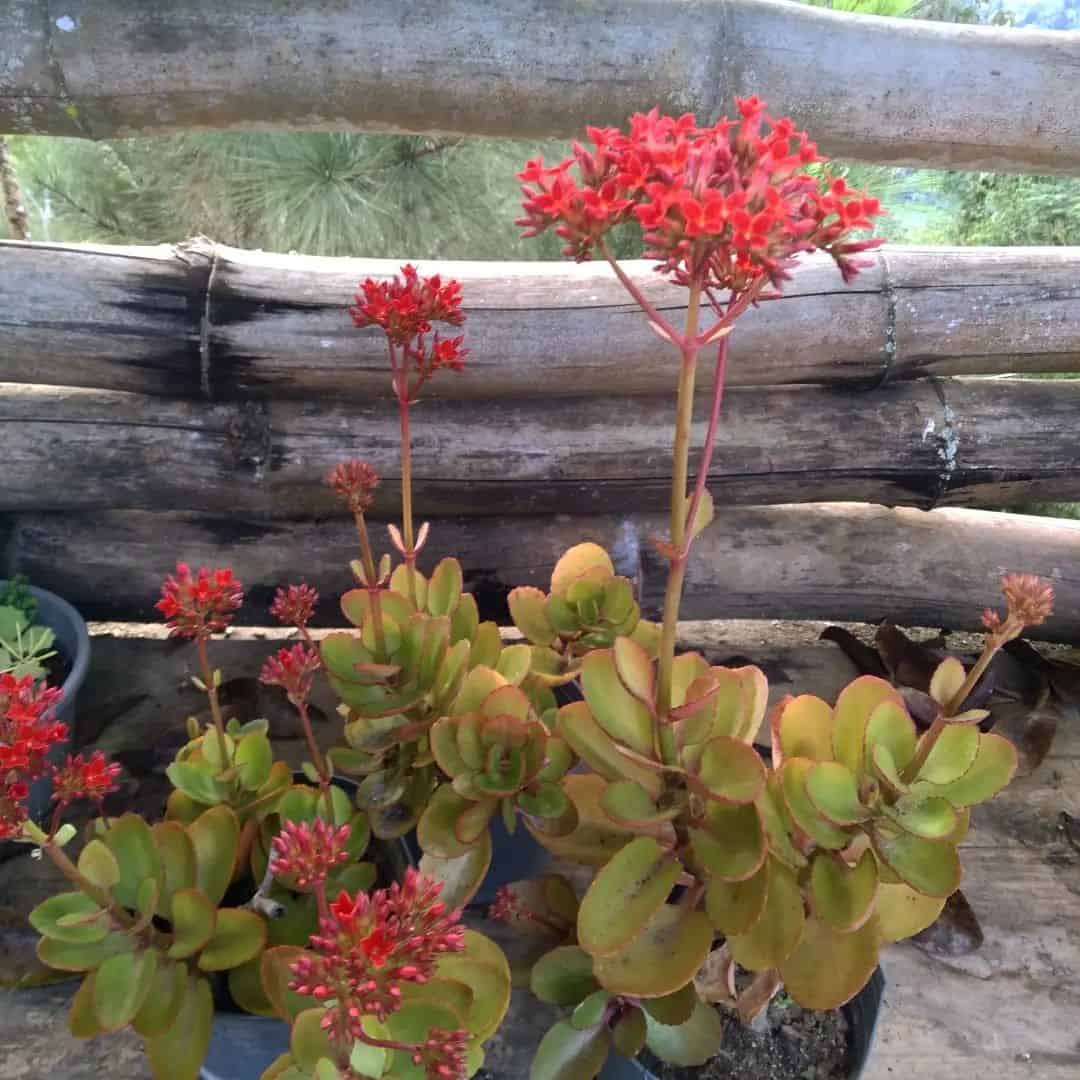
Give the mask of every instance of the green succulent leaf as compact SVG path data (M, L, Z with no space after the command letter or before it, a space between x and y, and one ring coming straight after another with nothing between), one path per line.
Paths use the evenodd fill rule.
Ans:
M693 1067L704 1065L718 1054L721 1046L724 1028L719 1012L715 1008L696 999L693 1013L685 1022L674 1026L665 1025L647 1015L647 1046L660 1059L676 1066Z
M529 673L532 656L532 647L525 644L516 644L503 647L496 663L496 670L511 684L515 686L520 685Z
M900 799L894 806L884 808L885 814L896 824L905 831L927 839L948 839L957 827L958 815L952 804L944 798L933 796L921 798L915 795L910 795Z
M563 946L554 949L542 956L533 967L530 976L530 989L540 1000L556 1006L575 1006L600 987L593 974L593 958L578 946Z
M85 976L72 1000L68 1016L68 1029L75 1038L88 1039L103 1033L94 1012L93 1003L95 973L91 972Z
M208 763L185 762L172 762L165 772L172 785L200 805L209 806L221 803L227 796L226 787L216 777L216 770Z
M186 966L161 958L153 974L151 985L140 1008L132 1021L133 1030L145 1037L154 1037L163 1033L175 1022L182 1006L184 992L187 986L188 972Z
M248 791L257 791L269 777L273 762L273 754L270 742L266 734L261 732L253 732L246 735L238 742L234 761L237 768L241 785Z
M314 1070L320 1059L334 1055L327 1031L321 1026L325 1011L321 1006L307 1009L299 1014L293 1022L290 1041L290 1052L297 1065L304 1069Z
M865 749L867 754L872 755L874 748L880 745L886 746L898 768L904 769L914 756L917 739L917 734L914 722L903 704L887 699L873 710L867 723L865 738Z
M713 938L712 925L704 913L698 910L684 910L676 905L664 904L637 936L618 952L595 958L594 972L602 987L615 994L646 998L666 996L673 993L691 981L709 953Z
M603 1020L608 1004L612 999L612 995L604 990L596 990L585 998L574 1010L569 1020L573 1026L581 1030L595 1026Z
M102 1032L117 1032L132 1022L153 986L159 955L155 949L145 949L137 952L122 953L107 958L96 971L93 992L93 1012Z
M767 838L771 854L793 869L799 870L806 865L807 860L794 846L791 836L791 826L784 796L780 773L773 772L769 775L765 789L755 804Z
M946 785L958 780L969 770L978 755L980 744L980 733L977 726L950 724L943 729L919 771L917 779L937 785Z
M912 936L927 928L939 917L947 898L926 896L902 882L893 884L882 882L879 887L875 905L875 916L883 941L890 942L900 941Z
M986 801L1008 785L1015 773L1018 762L1015 746L1006 739L993 733L984 733L979 736L978 751L974 760L967 770L954 781L933 789L927 789L923 793L940 795L958 808L972 806Z
M142 881L149 877L162 879L162 868L153 833L149 825L137 814L127 813L114 822L104 835L103 839L114 855L120 870L120 878L113 888L113 895L123 906L134 909L136 905L137 893Z
M277 1016L290 1023L302 1012L310 1006L311 997L299 995L288 987L293 978L291 965L305 954L305 950L299 946L282 945L269 948L263 953L259 962L263 990L271 1003Z
M637 837L621 849L596 875L582 901L578 916L578 937L583 948L595 957L615 953L637 937L665 903L682 870L681 864L650 837Z
M849 839L848 832L829 821L820 813L810 797L807 788L807 782L811 772L820 764L804 758L785 759L780 771L780 781L787 809L796 825L822 847L835 850L845 847Z
M199 955L198 964L203 971L220 971L239 966L256 957L265 947L267 936L266 922L258 915L253 912L241 909L226 908L218 911L213 935Z
M643 1007L650 1017L665 1026L677 1026L685 1023L692 1017L699 1000L693 982L666 996L648 999L643 1002Z
M708 797L726 803L741 805L752 803L759 797L765 785L766 775L764 764L754 748L741 740L730 736L721 736L711 740L705 745L697 765L696 773Z
M113 853L101 839L96 838L89 841L80 854L77 867L81 874L97 887L108 891L119 882L121 875L119 865Z
M935 670L931 678L929 689L930 696L942 706L948 705L961 689L966 679L966 672L962 663L956 657L946 657Z
M865 770L864 750L866 742L866 733L871 714L884 702L891 702L903 709L903 700L895 689L885 680L870 675L858 677L839 694L834 710L834 749L836 759L858 775L862 775Z
M489 832L483 832L475 844L462 855L455 858L442 858L425 852L420 861L419 868L422 873L429 874L444 883L440 899L451 909L462 908L470 902L482 883L492 861L492 844Z
M877 966L880 940L880 932L875 920L870 920L854 932L840 933L821 919L808 919L799 944L780 966L780 974L786 990L796 1002L805 1008L824 1011L837 1008L851 999L865 986Z
M444 558L437 565L430 578L427 595L427 609L433 616L451 616L460 601L463 587L463 576L460 562L454 558Z
M834 729L833 708L820 698L810 694L786 699L780 704L778 717L774 720L774 738L778 742L783 758L805 758L815 761L831 761L833 757L833 735Z
M551 593L562 594L576 581L591 573L601 580L615 576L614 566L606 551L594 542L585 542L569 548L557 562L553 570L551 580Z
M614 740L647 757L653 756L653 720L651 708L631 693L620 679L612 653L606 650L594 650L583 659L581 670L581 682L585 699L596 722Z
M601 776L609 780L631 779L635 781L656 798L660 795L662 784L659 773L632 760L620 752L614 739L598 724L586 702L578 701L565 706L559 710L556 721L559 733L576 755Z
M188 827L188 833L196 854L196 880L199 888L214 907L220 904L233 874L236 861L239 836L239 824L235 812L226 805L211 808Z
M822 851L813 858L811 866L810 895L815 915L839 933L847 933L862 926L872 914L879 885L878 863L872 851L866 850L854 866L850 866L840 858Z
M451 616L450 633L450 641L454 643L472 641L478 630L480 623L477 602L471 593L463 592L457 607Z
M611 1030L612 1041L615 1052L626 1058L633 1058L644 1048L647 1034L647 1027L645 1015L641 1009L634 1008L625 1012L614 1025Z
M125 933L115 932L98 941L79 943L64 942L50 937L43 937L37 942L36 953L42 963L51 968L62 971L75 972L89 971L97 968L109 957L134 950L134 938Z
M721 804L710 804L705 811L706 829L692 828L690 834L694 856L711 877L733 882L745 880L757 874L765 860L768 849L760 818L754 805L728 806Z
M847 767L836 762L819 762L806 772L806 792L817 811L833 825L851 825L867 820L872 812L862 803L859 797L857 777Z
M463 983L473 990L472 1004L464 1019L466 1030L479 1041L484 1041L492 1035L501 1023L509 1005L511 989L511 979L509 965L498 947L489 942L490 950L485 949L482 955L495 962L468 955L448 955L439 960L436 970L439 977ZM466 931L466 937L473 935L475 931Z
M959 856L954 845L944 840L929 840L905 832L887 833L878 828L872 835L875 852L901 879L913 888L927 896L946 898L959 886L961 875Z
M529 1080L591 1080L599 1074L608 1056L611 1045L611 1037L606 1026L600 1025L584 1030L577 1029L567 1020L557 1022L544 1036L533 1059Z
M574 804L577 824L572 832L564 835L542 831L530 818L525 818L525 824L530 833L556 857L592 866L604 866L617 851L629 842L631 834L616 826L599 805L605 783L604 778L592 773L571 773L562 780L562 788Z
M183 993L181 1007L174 1023L163 1033L146 1041L147 1056L155 1077L167 1077L171 1080L198 1080L200 1069L208 1051L213 1015L213 1003L210 987L206 979L191 975Z
M274 1007L264 989L261 980L261 955L239 966L229 970L227 982L230 997L240 1009L249 1014L270 1017L275 1015Z
M151 829L163 872L163 889L160 903L161 914L168 918L171 914L173 896L180 890L192 888L196 884L197 868L195 849L186 829L177 822L166 821L157 823Z
M69 944L78 945L100 942L107 936L111 928L110 921L106 911L87 895L81 892L65 892L50 897L38 905L30 912L29 919L31 926L45 937Z
M656 678L654 664L646 651L638 643L627 637L617 637L613 644L612 654L618 675L624 686L635 698L647 704L651 704L655 697L655 684Z
M178 891L172 898L173 941L168 950L168 956L173 959L183 959L193 955L203 948L213 937L218 913L214 904L199 890L191 888Z
M541 590L530 586L521 586L511 590L508 596L508 606L512 620L519 631L530 641L537 645L549 646L556 640L557 634L545 615L546 596Z
M768 875L765 904L760 916L745 934L728 936L728 946L734 959L745 968L752 971L761 971L777 967L793 950L802 936L805 920L803 897L794 873L790 868L774 858L767 861Z
M705 911L716 929L727 937L745 934L752 928L764 911L768 881L768 865L764 862L758 872L748 879L739 881L726 881L716 878L709 881L705 896Z
M420 818L417 829L417 839L424 852L445 859L457 859L469 852L470 844L458 839L457 822L462 815L476 804L462 797L450 785L444 784L433 793L427 807Z

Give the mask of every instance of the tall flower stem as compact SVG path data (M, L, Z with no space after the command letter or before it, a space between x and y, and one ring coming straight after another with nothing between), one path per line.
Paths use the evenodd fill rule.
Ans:
M310 719L308 707L306 702L294 702L296 708L299 715L307 744L314 765L320 777L320 785L324 790L330 786L332 774L323 756L315 738Z
M202 679L209 702L213 722L217 732L220 754L223 763L228 767L229 761L224 723L219 702L215 674L211 669L205 637L199 636L196 643Z
M682 550L686 533L687 483L697 358L700 347L696 339L701 295L700 285L694 283L689 292L685 331L681 341L681 361L679 378L671 492L670 542L673 549L665 597L660 651L656 702L658 715L662 718L667 717L671 704L671 683L678 615L685 575L686 555Z
M381 589L378 583L378 575L364 515L362 512L355 512L354 517L361 549L363 567L370 599L376 647L381 658L387 658L381 604Z
M412 478L411 455L410 408L408 397L408 389L407 384L399 395L399 407L401 454L401 480L402 526L403 537L406 550L404 556L407 572L410 599L414 606L418 606L418 595L415 574L415 565L416 559L411 486Z

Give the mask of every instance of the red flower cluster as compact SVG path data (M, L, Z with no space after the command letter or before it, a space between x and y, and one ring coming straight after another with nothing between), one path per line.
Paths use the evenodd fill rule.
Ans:
M318 591L305 583L277 589L273 603L270 608L270 614L284 624L294 626L301 629L306 627L312 618L319 598Z
M313 649L304 644L297 644L290 648L286 647L279 649L275 655L267 658L260 673L260 681L265 684L279 686L285 690L289 699L295 706L299 707L305 704L311 692L314 674L321 668L320 659Z
M87 799L100 804L105 796L116 789L118 779L122 771L120 765L108 762L102 751L97 750L86 760L82 755L68 756L65 763L55 770L53 799L62 807L81 799Z
M356 459L349 459L339 463L327 473L326 482L347 505L354 514L363 513L370 507L374 499L374 494L380 483L378 475L370 465Z
M429 332L434 321L457 326L463 325L464 315L461 310L461 285L453 279L443 284L441 276L422 277L410 263L401 268L401 275L385 281L377 282L370 278L361 283L355 306L349 309L355 325L359 327L380 326L394 345L406 345L419 335Z
M434 1028L429 1030L427 1038L412 1054L412 1060L415 1065L425 1067L426 1075L434 1080L455 1080L467 1076L468 1033L463 1030L452 1031Z
M162 586L161 598L155 606L163 615L171 628L171 636L204 639L228 626L243 600L242 585L235 578L232 570L227 568L215 569L200 567L194 576L186 564L179 562L176 567L176 574L167 576Z
M334 867L349 861L346 845L351 831L348 824L335 827L317 817L311 823L283 822L279 833L273 840L271 846L270 870L275 876L292 878L299 890L308 890L323 883Z
M872 228L872 219L881 213L879 201L849 188L843 179L826 175L823 183L804 172L807 165L823 161L815 144L788 119L768 117L759 98L736 99L741 120L722 119L710 127L699 127L691 113L677 119L660 115L658 110L632 116L628 135L614 128L587 128L592 150L575 141L572 157L546 168L541 157L529 161L521 173L525 237L536 236L550 227L566 241L565 254L585 261L611 228L633 218L642 226L648 256L679 284L697 283L706 290L745 291L763 278L779 288L798 253L820 249L832 255L846 281L856 274L861 264L851 256L879 245L880 239L851 239L852 231Z
M377 326L382 328L389 342L395 394L404 402L411 401L423 385L441 368L462 371L469 351L462 347L463 337L443 338L436 332L430 342L426 338L435 322L461 327L465 317L461 309L461 285L455 280L443 281L439 275L422 277L411 264L401 267L401 274L389 280L377 282L370 278L361 283L355 306L349 309L355 325L362 328Z
M45 774L48 769L48 754L51 748L67 738L67 725L51 720L51 714L61 696L60 689L35 686L31 675L19 679L9 673L0 674L0 840L18 835L27 816L24 802L29 793L29 782Z
M443 884L410 868L403 881L369 895L361 892L352 897L343 890L329 908L329 916L320 922L320 932L309 940L314 953L303 956L293 963L290 989L321 1002L331 1002L321 1023L333 1041L365 1040L362 1022L366 1015L383 1020L401 1006L401 983L425 983L432 975L439 956L464 949L464 931L460 924L461 911L448 912L438 897ZM457 1075L430 1071L441 1063L428 1066L430 1076Z

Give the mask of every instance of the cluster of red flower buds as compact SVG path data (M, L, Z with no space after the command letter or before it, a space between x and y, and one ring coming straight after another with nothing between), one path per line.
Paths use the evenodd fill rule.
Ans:
M31 675L22 678L0 673L0 840L19 836L27 817L26 802L31 782L50 773L54 786L53 797L61 807L84 797L100 803L104 796L115 789L120 766L108 763L100 750L87 759L69 756L63 766L51 767L48 758L50 750L67 739L67 726L51 718L61 695L61 690L35 684Z
M374 499L374 494L380 482L377 472L368 463L355 459L349 459L339 463L327 473L326 482L349 508L353 514L363 514L371 505Z
M426 1040L412 1052L412 1060L415 1065L424 1067L427 1076L433 1080L457 1080L466 1076L466 1063L468 1044L468 1036L465 1030L429 1029Z
M313 617L319 598L318 591L305 583L277 589L274 600L270 608L270 614L284 624L301 629L306 628Z
M391 280L377 281L370 278L361 283L355 305L349 309L355 325L361 328L377 326L383 330L389 344L395 394L404 402L412 401L420 389L440 368L462 371L469 351L462 347L463 337L442 338L437 331L429 342L427 338L435 322L461 327L465 317L461 309L461 285L455 280L443 281L439 275L424 277L411 265L406 265Z
M305 705L311 692L314 674L320 669L321 663L316 651L305 644L297 644L291 647L284 647L265 660L259 677L262 684L279 686L284 689L291 703L298 708Z
M328 1005L322 1024L332 1041L367 1040L362 1021L370 1015L382 1021L401 1006L402 984L428 982L440 956L464 950L464 931L460 923L461 911L448 912L439 897L443 883L409 869L403 881L370 894L341 892L331 904L317 934L310 938L311 953L293 962L290 989ZM459 1055L463 1052L465 1032L435 1032L414 1049L432 1077L463 1076Z
M350 860L346 847L351 828L346 824L336 827L316 817L311 823L284 821L280 831L271 844L270 870L275 876L290 878L298 890L305 891L323 884L332 869Z
M842 178L825 175L823 180L807 174L806 166L823 161L814 143L787 118L770 118L759 98L736 99L740 120L722 119L710 127L699 127L692 113L676 118L661 116L657 110L632 116L628 134L614 128L587 128L592 150L575 141L572 156L548 168L540 157L528 162L521 174L524 216L518 221L528 238L551 228L566 242L565 253L581 261L589 258L611 228L633 219L643 228L647 256L681 285L696 283L708 293L717 289L741 293L764 279L777 288L788 276L794 255L818 249L831 254L846 281L863 265L851 257L882 243L874 239L852 239L853 231L871 228L881 209L878 200L849 188Z
M167 576L161 590L161 598L155 605L171 628L170 636L174 636L205 640L215 633L224 631L243 602L242 586L229 568L213 569L201 566L194 575L185 563L177 563L175 575Z
M80 799L87 799L100 804L106 795L115 790L122 770L119 764L109 762L102 751L96 750L85 760L83 755L67 756L65 763L56 769L53 776L53 798L62 808Z
M1034 574L1014 573L1003 576L1001 583L1001 590L1006 601L1007 610L1004 619L992 609L985 609L982 618L983 626L1003 643L1019 636L1026 626L1041 625L1053 613L1054 593L1051 585Z

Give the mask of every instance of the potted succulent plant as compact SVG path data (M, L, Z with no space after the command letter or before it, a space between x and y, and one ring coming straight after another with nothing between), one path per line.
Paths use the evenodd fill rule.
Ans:
M47 682L61 689L62 695L53 708L52 719L71 731L75 715L76 699L89 667L90 641L85 621L72 605L52 592L31 585L20 575L8 581L0 581L0 675L8 675L18 680L30 677L36 682ZM47 777L32 784L26 807L31 816L39 817L49 809L50 793ZM66 738L53 750L53 761L59 760Z
M46 964L84 975L71 1009L70 1029L83 1037L131 1026L144 1037L154 1076L206 1080L470 1077L507 1008L512 972L498 947L460 922L460 910L486 889L496 895L491 911L527 937L524 976L539 999L573 1010L544 1036L532 1068L532 1080L585 1080L599 1074L668 1077L667 1067L708 1069L725 1030L720 1008L748 1023L779 995L809 1011L849 1007L855 1047L867 1048L880 990L879 949L932 923L960 881L958 850L972 807L1009 783L1017 754L967 701L996 650L1050 613L1050 587L1024 574L1005 578L1006 616L986 615L987 649L970 671L951 657L939 666L919 707L927 729L920 734L900 693L881 678L861 676L830 703L806 694L768 705L768 682L757 667L722 668L675 647L686 560L715 513L707 482L721 408L730 333L741 314L778 293L801 252L826 251L850 280L879 204L837 178L806 173L821 158L807 136L748 98L738 119L700 128L692 117L634 116L628 133L599 128L560 165L530 161L523 172L527 234L555 229L576 259L600 252L678 362L670 535L654 544L670 568L661 626L643 620L631 585L597 544L575 545L554 566L549 590L515 589L509 609L526 642L505 645L495 623L481 621L457 560L445 558L426 576L417 565L430 530L412 522L410 406L438 369L463 366L462 338L432 335L432 324L462 325L460 286L406 267L392 280L363 282L352 319L384 335L401 425L402 523L389 530L399 561L375 553L367 520L379 479L364 461L342 461L327 479L355 519L359 554L340 608L353 629L317 633L310 627L318 597L305 583L280 589L271 611L300 638L267 659L261 680L282 689L296 710L310 752L299 773L274 758L265 721L226 717L210 643L233 619L243 596L231 570L176 566L158 605L176 635L193 640L207 720L188 719L189 739L167 772L174 787L161 823L130 814L93 821L75 860L65 850L77 835L62 813L78 797L101 801L117 774L100 752L53 767L55 811L47 828L27 819L27 782L50 770L45 756L64 733L49 717L59 692L0 675L0 834L39 846L72 885L32 912ZM606 234L636 220L659 270L687 290L686 323L676 328L611 258ZM690 485L691 422L698 356L716 349L712 394L696 480ZM315 740L308 706L314 678L324 676L340 700L341 742L326 749ZM558 871L537 872L537 851L592 869L583 895ZM286 1022L249 1031L215 1019L215 1004ZM415 832L420 867L407 867L399 844ZM559 702L556 689L575 685L582 700Z
M970 672L952 657L938 667L929 690L936 715L920 736L901 695L881 678L858 677L831 704L808 694L781 700L768 716L769 758L754 748L767 712L767 678L757 667L723 668L676 649L676 628L685 569L695 539L715 516L707 480L719 420L731 332L742 313L779 293L797 256L816 249L831 255L846 281L859 270L855 256L880 242L856 236L880 212L879 203L835 177L808 175L806 167L821 160L813 143L787 119L773 120L753 97L738 102L739 118L700 128L692 116L635 115L628 131L589 128L590 148L575 143L572 157L552 167L530 160L522 173L526 236L554 229L579 261L600 252L645 315L650 329L676 353L678 380L669 537L654 542L669 568L660 641L617 627L612 641L586 640L581 626L606 609L613 566L606 552L592 543L570 549L557 565L550 594L520 588L510 599L514 621L535 647L535 668L577 674L585 699L559 709L553 730L592 771L564 773L560 786L577 808L578 828L563 837L536 836L554 851L597 867L581 902L549 884L542 897L503 894L495 914L548 932L553 948L532 967L531 986L539 998L574 1010L545 1035L533 1064L532 1080L595 1077L615 1054L648 1060L626 1071L608 1063L606 1075L674 1077L669 1067L706 1066L720 1049L723 1026L716 1002L751 1020L782 989L802 1008L830 1011L854 999L876 976L880 949L931 924L961 880L957 846L967 830L970 809L1008 784L1017 762L1010 742L977 726L987 713L963 706L993 654L1012 636L1049 615L1053 592L1039 580L1017 574L1005 580L1006 617L989 616L986 650ZM652 304L612 257L605 239L611 229L635 220L643 230L647 254L668 279L688 290L685 324L678 328ZM690 436L698 356L707 347L716 351L712 395L696 481L690 484Z

